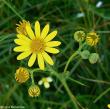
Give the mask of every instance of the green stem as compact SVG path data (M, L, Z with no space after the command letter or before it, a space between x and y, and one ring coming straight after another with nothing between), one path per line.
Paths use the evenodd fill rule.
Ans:
M62 83L64 87L71 99L74 104L75 108L75 109L79 109L77 103L78 105L76 98L75 97L69 89L67 84L64 79L63 81L62 79Z
M33 71L30 72L31 75L32 85L35 85L33 73Z
M95 103L100 99L107 93L110 91L110 88L109 88L106 90L97 97L93 102Z
M42 71L38 68L34 68L36 69L28 69L29 73L30 72L32 83L32 85L35 85L34 78L33 72L34 73L36 71Z
M60 75L49 66L47 67L49 67L49 71L55 76L57 77L64 87L68 94L75 107L75 109L79 109L78 106L78 105L77 101L75 97L69 89L67 85L65 80L63 79L61 75Z
M38 72L36 71L41 71L41 69L37 68L33 69L32 68L31 72L36 72L34 71Z
M73 53L68 60L66 64L64 69L64 73L66 73L67 69L69 65L69 64L72 60L78 53L77 51Z
M86 43L83 43L83 44L79 46L78 50L71 55L66 64L64 69L64 73L66 73L68 67L73 58L78 55L78 54L84 46Z

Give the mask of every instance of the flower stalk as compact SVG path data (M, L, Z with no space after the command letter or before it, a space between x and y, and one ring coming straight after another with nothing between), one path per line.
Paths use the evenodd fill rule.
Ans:
M83 44L79 46L78 50L73 53L68 60L66 64L64 69L64 73L66 73L68 67L73 58L77 56L81 51L81 49L85 46L86 42L84 43Z
M33 73L33 71L30 72L32 83L32 85L35 85Z

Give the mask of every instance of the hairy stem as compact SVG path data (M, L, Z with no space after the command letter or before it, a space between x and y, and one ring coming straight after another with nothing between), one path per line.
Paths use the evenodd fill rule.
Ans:
M64 73L66 73L68 67L73 58L79 54L79 53L86 43L87 42L83 43L81 46L80 44L78 50L71 55L68 60L66 64L64 69Z

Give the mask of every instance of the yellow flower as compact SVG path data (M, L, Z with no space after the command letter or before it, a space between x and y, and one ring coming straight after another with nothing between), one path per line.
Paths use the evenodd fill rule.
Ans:
M26 68L20 67L16 70L15 77L16 81L20 83L22 83L26 82L29 78L29 73Z
M30 23L25 20L23 20L18 23L20 24L15 24L19 27L16 28L17 33L25 35L27 35L26 28L26 23Z
M99 35L96 34L98 33L92 32L91 32L87 34L86 41L88 45L93 46L97 45L97 44L99 41Z
M30 97L36 97L40 95L40 88L36 85L31 85L28 90L28 93Z
M46 88L49 88L50 86L50 84L48 84L54 80L50 77L46 77L48 78L43 78L37 83L40 85L44 84L45 89Z
M48 64L52 65L54 64L53 60L51 58L46 52L55 54L59 53L59 50L53 47L59 46L62 43L58 41L50 41L56 36L57 32L58 31L54 31L49 34L48 35L49 29L49 24L46 25L42 31L41 33L40 26L40 25L38 21L36 21L35 24L35 35L34 32L33 33L32 29L29 23L26 23L26 31L28 35L27 36L22 34L17 34L17 36L18 38L13 41L18 45L20 46L14 48L14 51L17 52L22 52L19 56L18 54L17 60L21 60L29 56L30 55L31 55L29 61L28 60L28 65L29 67L33 66L34 62L35 63L37 57L39 68L40 66L40 69L44 70L44 59Z
M110 109L110 104L109 104L106 106Z

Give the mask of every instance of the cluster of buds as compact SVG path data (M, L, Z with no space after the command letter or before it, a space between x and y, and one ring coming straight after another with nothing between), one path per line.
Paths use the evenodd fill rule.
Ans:
M31 76L31 79L33 79L34 79L32 76L31 72L29 71L27 71L29 70L23 67L19 67L16 71L15 76L16 81L21 84L27 82ZM32 97L38 97L39 96L41 91L40 90L39 86L35 84L34 82L33 84L33 80L32 81L32 85L29 87L28 92L29 96ZM53 81L51 77L43 77L42 79L38 81L38 84L40 85L44 84L45 89L46 88L49 88L50 86L50 84L49 83Z
M80 57L81 55L82 59L88 59L91 64L95 64L99 59L99 54L97 53L90 53L90 51L88 50L82 50L84 51L80 52Z
M80 42L82 43L80 44L85 43L85 46L92 46L90 47L95 46L96 46L99 41L99 34L98 36L96 32L90 32L86 34L84 31L76 31L74 34L74 38L77 42L81 43ZM89 53L91 52L87 49L84 49L88 47L86 47L84 48L83 46L83 51L80 51L79 54L82 58L83 59L88 59L91 64L92 64L96 63L99 59L99 54L97 53Z
M78 42L83 42L84 41L88 44L86 45L92 46L96 46L99 41L99 34L98 36L96 32L90 32L86 34L84 31L76 31L74 34L74 39Z

